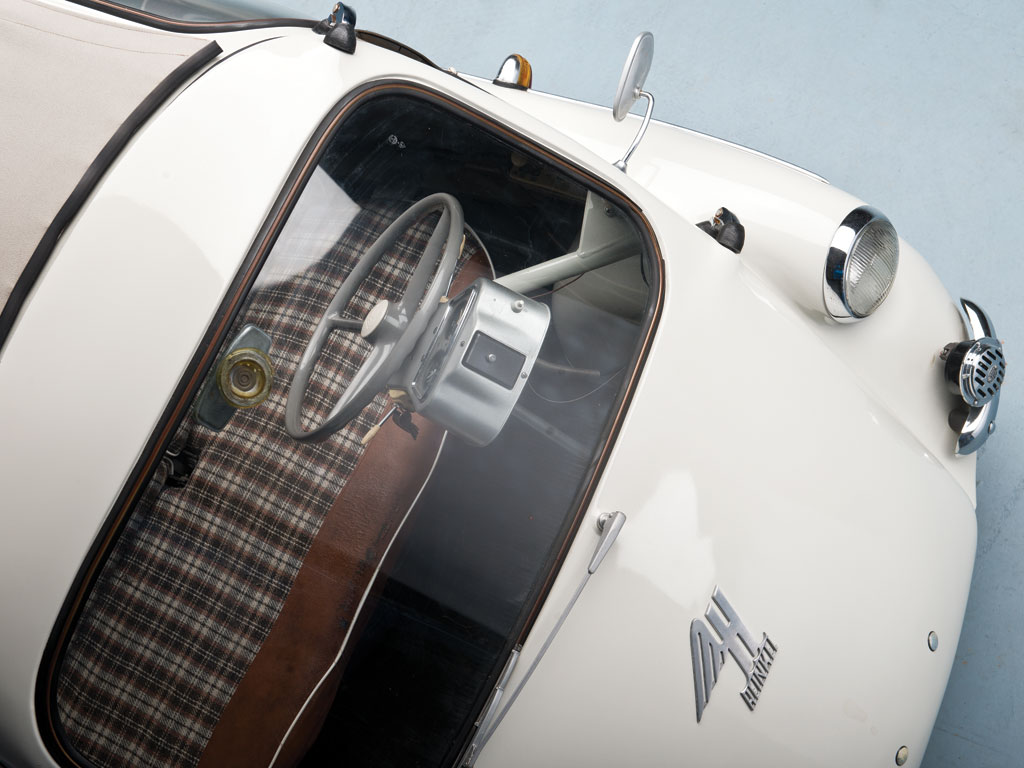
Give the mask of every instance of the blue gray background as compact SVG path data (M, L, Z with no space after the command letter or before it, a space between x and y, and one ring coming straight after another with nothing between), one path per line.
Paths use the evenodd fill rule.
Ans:
M436 3L404 1L357 4L359 26L399 39L443 66L491 78L507 53L520 52L533 63L535 89L610 106L623 62L635 34L648 29L655 34L655 60L646 86L657 98L655 117L764 151L818 173L887 213L901 234L925 255L953 296L971 297L989 312L1007 346L1009 372L996 432L981 454L978 479L978 551L972 589L952 675L924 763L927 768L1024 766L1024 417L1024 354L1024 315L1019 298L1024 282L1024 219L1019 212L1024 161L1024 4L1018 2L965 3L880 0L845 3L746 0L727 4L546 2L497 3L467 0ZM302 0L316 12L331 2Z

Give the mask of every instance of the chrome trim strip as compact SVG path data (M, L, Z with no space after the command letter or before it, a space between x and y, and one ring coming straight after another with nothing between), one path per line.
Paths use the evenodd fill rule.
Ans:
M513 650L492 693L490 700L485 709L485 714L477 722L477 734L469 746L464 757L458 764L464 768L473 768L480 748L480 738L487 735L494 719L498 712L501 700L508 682L511 677L521 652L521 646L517 646Z
M970 407L967 418L958 435L955 454L959 456L975 453L995 430L995 420L1001 391L981 407ZM988 315L973 301L961 297L960 303L964 314L964 323L970 337L975 340L987 338L996 340L994 326Z
M471 767L498 728L528 682L572 610L591 577L598 569L620 532L627 518L623 512L615 511L600 528L600 538L586 570L575 591L553 627L546 636L531 664L508 698L506 703L485 732L478 732L477 749L468 756L469 763L464 763L462 768Z
M990 337L995 338L995 333L993 324L987 314L975 303L969 299L961 298L961 305L966 318L965 325L967 331L972 334L972 338L977 339L985 337Z
M646 91L640 90L637 97L644 97L647 101L647 107L640 128L622 158L615 162L614 166L621 171L625 173L627 169L627 164L631 156L638 147L644 136L648 128L654 108L654 98L652 94Z

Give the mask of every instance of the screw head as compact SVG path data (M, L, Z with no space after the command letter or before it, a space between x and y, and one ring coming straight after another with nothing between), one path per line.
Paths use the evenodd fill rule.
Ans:
M903 766L907 761L909 756L909 752L908 747L904 745L900 747L896 754L895 761L897 766Z
M939 640L936 632L934 631L929 632L927 640L929 649L933 652L937 651Z
M988 433L988 434L992 434L995 430L996 426L995 422L990 422L987 429Z

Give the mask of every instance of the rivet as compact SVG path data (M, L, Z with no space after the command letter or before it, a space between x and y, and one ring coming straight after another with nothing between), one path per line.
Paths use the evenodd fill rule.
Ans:
M524 370L521 374L521 378L523 379L527 379L528 377L528 373L525 371Z
M903 766L907 761L909 756L909 752L908 747L904 745L899 748L896 754L895 761L897 766Z
M514 301L512 305L512 310L517 313L521 312L525 306L525 302L521 299L517 299L519 300Z
M493 353L488 353L486 357L486 360L490 363L494 363L497 359L495 354Z
M937 651L938 645L939 640L936 632L933 631L929 632L927 640L929 649L933 652Z
M987 430L988 434L992 434L994 431L996 426L995 422L990 422L990 423Z

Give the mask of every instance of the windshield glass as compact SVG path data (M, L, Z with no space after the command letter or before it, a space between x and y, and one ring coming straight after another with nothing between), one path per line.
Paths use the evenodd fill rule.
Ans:
M210 353L215 362L105 561L71 635L57 681L56 704L69 745L98 768L157 763L168 766L452 766L467 743L503 668L523 636L579 520L639 356L656 268L630 215L552 161L435 101L404 92L369 96L346 114L322 150L223 344ZM408 356L414 380L397 371L383 391L373 387L355 417L312 439L332 411L387 351L375 330L404 322L393 310L430 293L416 275L437 263L442 236L455 242L456 272L440 279L449 296L432 304L423 338L437 343ZM335 328L302 388L296 373L323 318ZM450 202L407 221L406 213L437 197ZM521 334L534 316L544 317L532 349ZM474 430L496 412L506 402L493 433L481 438ZM299 405L300 432L287 425L289 404Z
M175 21L215 23L275 18L294 18L318 20L327 16L332 7L331 3L318 0L291 0L287 2L272 0L118 0L117 4L129 9L143 12Z

